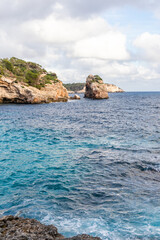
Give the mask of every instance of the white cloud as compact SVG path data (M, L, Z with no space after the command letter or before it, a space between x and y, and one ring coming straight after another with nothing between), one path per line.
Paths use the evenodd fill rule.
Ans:
M63 82L84 82L88 74L99 74L107 82L114 83L125 89L134 90L143 89L143 86L155 86L155 90L159 88L160 70L159 58L160 54L160 35L148 33L144 33L137 37L132 48L131 45L132 37L125 34L125 27L123 31L119 27L114 27L107 23L107 15L103 16L99 13L107 10L112 7L119 7L126 4L134 6L141 7L145 4L145 8L152 9L158 8L160 4L151 1L137 0L133 1L119 0L102 0L98 1L94 0L83 1L73 0L45 0L15 0L14 2L10 0L0 1L0 47L1 57L10 57L14 56L39 63L49 70L55 71ZM133 55L127 51L127 43L132 51L137 54Z
M160 60L160 35L158 34L151 34L147 32L146 32L137 37L135 41L134 42L134 46L138 48L138 53L139 57L143 60L159 62Z
M91 37L81 40L76 43L74 47L73 54L75 57L88 58L98 58L102 59L119 60L124 60L129 59L129 54L126 49L126 36L121 33L117 31L111 31L106 31L106 33L97 36Z
M74 19L70 17L63 18L59 18L54 15L49 15L46 19L42 20L36 20L28 21L23 24L22 24L21 28L24 34L28 35L28 34L33 38L34 36L37 40L47 42L45 43L58 44L62 44L71 43L85 38L91 35L91 36L95 36L101 34L105 31L109 30L110 26L106 23L106 21L99 17L86 19L87 20Z
M76 17L83 17L87 18L94 14L97 15L102 12L106 11L108 9L113 8L117 8L125 6L132 6L143 9L148 9L156 11L160 8L160 2L157 0L101 0L97 1L97 0L59 0L60 1L54 0L13 0L0 0L0 12L1 20L3 19L7 20L8 19L16 19L20 21L23 21L27 19L42 19L52 12L54 9L54 14L57 13L57 10L61 12L63 16L69 15Z
M60 19L52 15L43 20L36 20L24 23L21 27L22 30L26 39L30 39L52 45L55 45L65 51L69 57L81 58L98 58L115 60L125 60L129 58L129 54L126 49L126 36L117 30L108 25L106 21L99 17L83 20L77 19L67 18Z

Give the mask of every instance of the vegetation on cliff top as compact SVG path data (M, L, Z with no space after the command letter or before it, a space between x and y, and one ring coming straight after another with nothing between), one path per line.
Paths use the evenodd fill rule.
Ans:
M45 84L50 84L55 83L59 81L56 74L54 73L48 73L45 69L41 67L41 65L31 62L27 62L23 60L13 57L9 59L5 58L6 59L0 59L0 77L3 76L15 79L15 82L20 82L37 88L40 89L40 88L45 86Z
M75 91L73 92L79 91L83 89L85 85L85 83L70 83L66 84L63 84L65 88L69 91ZM99 75L94 75L94 79L93 82L97 82L101 84L102 82L102 77L101 79Z
M98 82L100 84L104 83L103 82L102 78L98 75L94 75L94 79L93 82Z
M66 84L63 84L65 88L69 91L75 91L73 92L79 91L83 89L85 85L85 83L70 83Z

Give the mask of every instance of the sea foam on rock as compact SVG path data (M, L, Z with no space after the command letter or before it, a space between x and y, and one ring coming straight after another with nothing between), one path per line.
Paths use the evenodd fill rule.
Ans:
M104 84L103 80L97 75L89 75L86 80L86 86L85 93L84 97L86 98L97 99L108 99L109 97L108 98L107 86L108 85Z
M85 234L75 236L75 237L70 238L66 238L58 232L57 228L55 226L51 225L45 225L34 219L24 218L20 217L16 217L9 215L11 216L7 216L0 218L0 239L3 240L62 240L60 239L67 240L101 240L101 239L97 237L93 237Z

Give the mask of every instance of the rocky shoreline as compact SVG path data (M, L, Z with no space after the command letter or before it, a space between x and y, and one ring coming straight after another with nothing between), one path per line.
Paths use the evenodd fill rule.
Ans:
M43 87L40 89L34 88L36 87L29 86L24 83L18 83L13 79L2 76L0 80L0 103L13 103L34 104L45 103L56 102L60 101L64 102L68 100L68 93L66 89L63 85L61 81L57 81L56 83L47 84Z
M56 227L52 225L45 225L34 219L25 218L13 216L9 215L10 216L5 216L1 218L0 219L0 239L3 240L102 240L98 237L93 237L89 235L84 234L75 236L70 238L65 238L62 234L58 233L58 231Z
M65 102L69 100L80 100L79 95L71 96L67 95L71 92L66 89L65 86L71 87L72 84L67 84L64 86L62 82L58 78L56 74L52 72L48 72L38 64L31 62L27 62L17 58L13 57L9 59L0 59L0 104L7 103L12 103L31 104L35 104L57 102ZM123 90L116 86L112 84L105 84L101 78L97 75L89 75L86 80L86 84L81 83L80 82L76 88L83 87L83 89L79 90L78 93L84 93L84 97L92 99L108 99L108 92L123 92ZM77 85L74 82L73 85Z

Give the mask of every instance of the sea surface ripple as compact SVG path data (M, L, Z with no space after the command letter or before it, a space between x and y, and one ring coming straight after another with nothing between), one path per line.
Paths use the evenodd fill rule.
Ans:
M0 105L0 216L11 214L25 217L34 218L46 224L54 224L63 235L70 236L85 233L100 237L105 240L140 239L160 239L160 93L123 93L111 94L108 100L95 100L83 99L79 101L72 101L65 103L57 103L37 105Z

